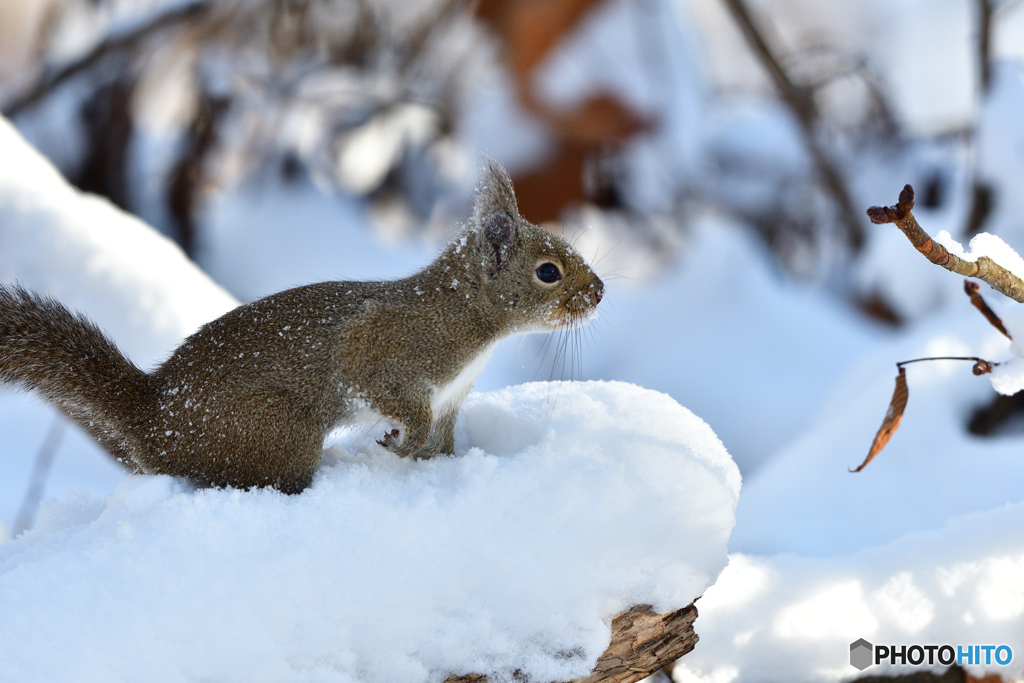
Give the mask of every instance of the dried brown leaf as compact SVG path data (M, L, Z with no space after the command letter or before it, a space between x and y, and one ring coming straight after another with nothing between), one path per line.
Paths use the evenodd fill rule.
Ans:
M907 404L908 392L905 367L900 366L898 375L896 379L894 392L882 424L874 439L869 452L863 463L851 472L860 472L887 444L898 427Z
M969 297L971 302L984 316L992 325L1008 338L1012 338L1010 334L1004 326L1001 320L987 304L981 296L979 290L980 288L978 284L969 280L965 280L964 288Z

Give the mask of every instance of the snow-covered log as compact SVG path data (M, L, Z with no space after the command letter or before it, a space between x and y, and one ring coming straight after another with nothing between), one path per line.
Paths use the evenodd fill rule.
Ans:
M576 679L571 683L634 683L672 663L693 649L699 639L692 626L698 614L695 606L692 602L688 607L665 614L656 614L649 605L637 606L615 617L612 622L612 639L608 647L599 659L593 671L586 677ZM463 676L450 676L445 683L481 683L487 680L486 676L475 674Z
M635 607L615 617L612 622L612 639L608 648L599 659L592 673L584 678L578 679L578 683L633 683L672 663L693 649L698 639L693 627L697 614L696 606L692 603L685 608L665 614L657 614L647 605Z
M39 680L327 680L422 683L478 673L493 681L635 680L682 654L696 641L691 629L696 609L675 610L701 596L723 568L740 484L738 471L709 427L665 395L623 383L588 382L565 385L538 383L468 397L457 433L456 456L420 461L400 460L376 445L366 428L344 433L310 489L295 497L272 491L194 490L167 477L129 477L106 499L79 495L44 502L36 527L0 548L0 658L18 681L33 672Z

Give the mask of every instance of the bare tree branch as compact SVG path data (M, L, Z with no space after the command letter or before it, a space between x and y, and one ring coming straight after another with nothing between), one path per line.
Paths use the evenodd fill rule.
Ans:
M723 0L730 11L755 54L769 74L782 100L798 121L804 134L805 142L820 176L823 186L836 205L847 243L855 252L863 247L865 239L864 231L842 174L819 143L816 130L819 114L809 90L801 87L793 82L752 18L744 0Z
M210 10L212 3L207 0L197 0L159 14L131 30L106 38L83 55L59 67L45 69L35 84L5 104L0 111L5 116L9 118L34 105L43 99L59 86L75 76L88 70L106 56L123 50L132 48L150 36L172 26L189 22Z
M43 442L36 454L33 469L25 496L16 516L10 537L14 538L31 527L41 500L45 485L53 460L63 438L67 426L63 416L56 414L47 432Z
M992 34L996 8L994 0L975 0L978 16L976 49L980 99L985 100L991 91L993 76ZM977 174L977 154L974 154L974 176L971 204L964 233L969 236L976 234L981 231L995 204L994 188Z
M982 96L986 95L990 90L992 82L992 30L993 16L995 8L992 0L976 0L976 4L979 15L977 47L978 54L979 77Z
M891 207L871 207L866 211L870 219L874 224L894 223L907 237L915 248L932 262L960 275L982 280L1001 293L1018 302L1024 303L1024 281L1002 266L996 263L986 256L979 256L976 262L967 261L949 253L947 249L934 241L920 226L912 213L914 202L914 191L910 185L906 185L900 195L898 203Z

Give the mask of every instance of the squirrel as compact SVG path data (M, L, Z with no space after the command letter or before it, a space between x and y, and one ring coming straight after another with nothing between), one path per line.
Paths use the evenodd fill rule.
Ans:
M561 238L521 218L509 176L494 160L485 159L483 180L467 225L433 262L415 275L395 281L323 282L294 288L239 306L188 337L164 363L148 374L132 363L92 322L56 301L11 285L0 286L0 382L31 390L64 411L131 472L180 476L199 486L247 488L270 486L287 493L299 493L313 481L326 435L337 426L357 421L368 409L400 425L377 442L401 457L425 458L453 451L457 412L498 341L511 335L575 327L591 320L605 287L581 256Z

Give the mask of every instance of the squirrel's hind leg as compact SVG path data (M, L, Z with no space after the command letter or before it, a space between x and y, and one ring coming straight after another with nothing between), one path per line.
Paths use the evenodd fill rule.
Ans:
M255 462L255 470L247 485L262 486L271 486L285 493L298 494L310 485L321 458L324 436L318 425L308 416L290 406L288 401L283 401L273 406L273 410L261 420L264 428L259 431L249 455Z
M283 390L264 390L254 392L243 399L234 401L223 422L206 433L214 440L195 444L202 452L179 454L169 474L185 477L201 485L222 487L249 488L270 486L288 494L299 493L310 485L320 461L324 435L317 423L297 406L291 394Z

